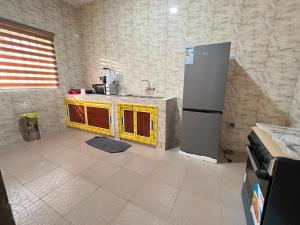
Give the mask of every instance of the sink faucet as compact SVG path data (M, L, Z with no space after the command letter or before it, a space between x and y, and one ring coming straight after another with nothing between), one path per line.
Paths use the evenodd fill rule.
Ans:
M148 85L145 89L145 91L153 91L156 89L153 87L151 87L151 85L149 81L150 80L141 80L141 81L149 83L148 84Z

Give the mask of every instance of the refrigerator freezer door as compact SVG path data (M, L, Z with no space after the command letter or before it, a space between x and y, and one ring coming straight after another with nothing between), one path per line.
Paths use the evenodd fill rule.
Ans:
M219 137L221 126L222 115L218 113L203 113L197 112L183 111L182 120L182 130L181 147L180 145L181 150L187 153L203 156L209 157L214 159L218 159L218 149Z
M213 110L218 111L223 111L224 100L225 86L226 83L231 43L223 43L219 44L214 44L202 46L196 46L194 49L194 57L193 64L185 64L184 84L183 105L184 108L199 109Z

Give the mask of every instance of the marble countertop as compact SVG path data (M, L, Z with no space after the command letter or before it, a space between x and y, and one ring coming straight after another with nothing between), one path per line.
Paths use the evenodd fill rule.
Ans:
M72 94L68 94L64 97L67 99L72 100L83 100L98 101L96 100L103 101L127 101L139 103L159 103L164 102L171 99L173 99L176 97L164 97L158 96L150 97L152 96L143 97L145 96L139 97L139 95L111 95L91 94L82 94L76 95Z

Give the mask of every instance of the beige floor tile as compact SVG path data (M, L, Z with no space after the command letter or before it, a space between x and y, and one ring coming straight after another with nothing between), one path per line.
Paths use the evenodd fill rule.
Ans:
M225 206L223 206L222 209L222 225L247 225L245 215L243 210L239 210L235 209Z
M178 167L168 163L162 162L155 168L151 175L151 178L159 181L164 183L175 187L180 188L182 184L184 179L187 172L187 169L181 168L183 167Z
M237 186L229 185L223 185L222 187L221 196L221 200L222 204L228 207L233 208L237 210L240 210L243 206L242 200L241 193L242 186Z
M151 159L146 157L141 156L137 156L126 165L125 168L133 171L145 176L148 176L154 169L158 164L159 162L156 160Z
M145 181L145 177L129 170L125 169L123 169L118 172L109 179L103 186L104 189L124 199L125 199L129 200L137 191L142 185Z
M170 223L155 216L149 212L142 209L130 203L125 207L125 208L119 215L116 220L111 224L114 225L171 225Z
M41 155L43 154L43 150L52 149L56 144L52 137L56 137L56 135L52 135L51 137L42 138L42 139L33 142L29 142L27 147L30 152Z
M8 174L2 174L7 193L8 198L12 208L15 211L21 211L25 209L31 205L35 202L39 200L39 198L33 193L29 190L23 185L10 175Z
M128 151L129 151L133 153L138 154L142 156L151 158L155 160L160 160L165 156L166 152L166 151L159 150L154 147L140 144L134 144L133 142L131 149L130 147Z
M30 153L26 151L14 151L14 152L2 155L1 154L0 161L0 167L6 168L5 169L10 172L27 167L36 163L43 161L43 158L37 155Z
M191 158L183 156L179 154L178 153L178 149L174 149L166 151L166 155L163 157L161 161L164 162L165 162L175 165L173 166L181 167L185 169L189 169L191 166Z
M190 174L195 174L201 177L205 177L211 181L221 183L222 179L222 166L218 164L206 162L201 160L192 159L191 162Z
M80 130L68 128L60 132L46 136L35 142L13 144L0 149L0 166L12 208L18 225L70 225L72 221L74 225L110 225L113 221L113 225L155 225L167 224L166 220L173 225L245 225L245 218L240 194L245 168L245 163L224 163L217 165L189 158L178 154L179 147L168 151L159 151L150 146L133 143L131 148L126 152L118 154L110 154L87 145L85 141L98 135ZM39 200L39 196L48 202L51 207ZM71 221L66 221L59 213L64 214ZM96 186L104 185L97 191ZM73 174L80 174L76 179ZM128 200L132 201L126 206ZM178 191L179 187L184 190Z
M12 175L16 178L23 184L32 180L54 169L58 166L54 164L47 161L42 161L27 167L23 168L12 172Z
M91 167L82 173L80 176L98 186L100 186L104 184L108 179L121 169L121 167L119 167L113 164L103 161L99 161Z
M62 138L58 139L56 143L64 146L72 150L76 149L76 145L77 146L84 143L84 141L79 135L73 134L69 134L65 135L65 137L60 137Z
M4 156L3 155L15 152L24 151L22 150L27 151L29 146L28 142L19 142L21 143L8 144L10 145L2 146L0 148L0 157Z
M89 168L97 162L99 161L99 159L95 157L93 157L83 153L84 154L80 154L80 155L73 158L67 163L62 165L62 167L66 169L76 175L81 173Z
M152 180L148 180L140 189L135 195L132 199L131 201L138 206L146 210L163 219L168 219L169 216L179 191L179 190L174 187L163 184Z
M74 178L55 190L42 198L45 202L62 215L66 214L79 203L97 189L97 186L79 177Z
M77 225L108 225L112 223L112 222L126 205L126 201L100 188L86 199L69 212L66 217L72 224Z
M69 137L67 138L75 139L73 138L79 139L84 142L94 137L99 135L100 134L89 132L90 131L86 131L74 128L67 128L65 132L65 134Z
M38 201L33 204L25 209L24 209L20 211L13 211L16 224L19 225L71 225L71 223L69 222L52 209L48 206L42 201Z
M29 182L25 184L25 186L39 197L43 197L62 185L72 179L73 175L73 174L66 170L62 168L57 168Z
M136 157L136 154L126 151L124 152L111 154L104 158L104 160L114 164L122 167L124 166L130 161Z
M237 164L234 163L230 164L226 164L222 166L222 180L223 184L228 186L237 187L240 189L241 189L244 177L245 171L245 164L239 163Z
M67 163L71 161L73 158L78 157L83 155L84 154L77 151L70 150L69 148L62 146L57 145L53 145L53 147L44 150L40 152L44 158L58 165L62 165ZM43 154L41 153L44 152Z
M74 148L73 150L79 151L83 153L87 154L93 157L95 157L99 159L103 159L111 154L104 151L98 149L88 145L89 144L83 143L79 145L75 147Z
M203 199L196 196L183 191L181 191L176 201L173 209L169 218L169 221L175 225L221 225L221 208L220 204L215 204L207 200L204 201Z
M42 140L44 141L33 142L30 147L30 152L31 152L38 155L42 156L44 158L48 157L48 154L51 154L52 152L60 149L60 147L62 147L62 151L66 149L66 147L57 145L56 142L48 141L46 141Z
M182 190L197 195L197 196L206 200L210 200L212 202L216 203L220 203L221 199L222 183L220 179L217 179L210 177L202 171L201 173L198 171L188 171L187 175L186 176L182 185Z

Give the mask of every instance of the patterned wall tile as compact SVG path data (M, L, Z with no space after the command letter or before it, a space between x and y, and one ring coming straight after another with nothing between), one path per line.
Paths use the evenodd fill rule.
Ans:
M296 87L295 94L292 105L291 110L291 115L290 113L291 121L292 126L299 127L300 127L300 71L299 69L297 85Z
M64 115L62 105L64 89L82 86L89 87L94 83L99 82L103 67L107 66L114 69L121 84L123 93L142 94L146 85L140 81L147 78L155 85L157 94L177 97L178 109L181 113L183 88L184 58L184 48L188 46L228 41L232 42L231 58L227 83L221 141L224 148L242 151L249 128L257 122L270 122L285 125L300 125L300 91L299 70L300 52L299 48L300 2L296 0L174 0L97 0L76 10L58 0L32 0L20 1L14 0L8 1L0 0L0 10L1 16L57 33L56 34L56 47L61 88L55 92L51 90L34 92L28 91L13 92L1 90L0 98L6 107L0 117L2 130L0 134L1 140L0 145L14 141L18 133L17 128L18 108L24 101L32 108L38 108L41 112L40 124L42 132L53 131L64 127ZM178 5L179 12L172 16L168 11L168 6ZM231 122L235 123L235 129L228 126ZM179 124L177 127L177 137L179 137Z
M14 0L8 1L4 0L0 0L0 16L6 18L55 33L55 43L59 75L60 85L60 89L18 90L0 90L0 100L1 104L0 123L1 128L0 135L0 145L3 145L22 140L22 138L18 131L18 125L19 113L24 110L37 110L40 114L39 124L42 135L46 133L52 132L65 128L64 118L63 97L66 90L71 87L76 88L80 88L83 82L81 70L80 51L79 39L73 35L79 34L79 27L76 20L75 10L70 6L59 0L30 0L22 1ZM24 102L27 108L24 109Z
M257 122L271 122L284 125L289 124L290 110L299 69L299 11L300 3L296 0L215 0L130 0L126 1L114 0L97 0L92 3L80 8L81 30L81 43L87 86L97 82L103 66L108 66L115 69L121 84L123 92L130 93L142 94L145 86L139 80L148 79L155 84L156 91L161 95L178 97L177 103L180 113L182 105L184 62L184 49L188 46L220 42L231 41L232 45L231 57L227 84L221 143L226 148L242 151L249 128ZM174 15L169 14L168 9L172 4L178 5L178 13ZM297 108L294 102L293 115L297 115ZM228 126L231 122L235 123L235 129ZM300 120L293 116L294 120Z

